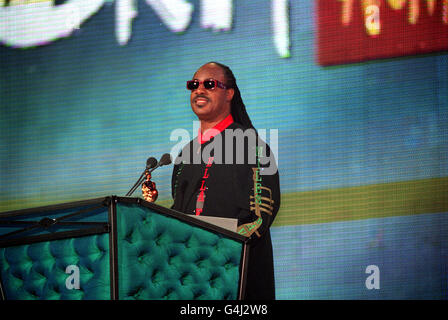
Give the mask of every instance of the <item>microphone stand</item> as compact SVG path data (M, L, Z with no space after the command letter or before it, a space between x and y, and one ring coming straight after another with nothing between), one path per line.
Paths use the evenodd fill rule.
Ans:
M141 183L143 183L143 181L145 178L145 173L148 173L149 174L157 168L171 163L172 162L171 157L169 154L164 154L159 161L153 168L149 168L147 167L143 172L136 183L134 185L129 191L126 195L127 196L131 196L132 194Z
M140 184L144 182L145 177L144 177L146 172L150 173L158 167L159 166L157 166L148 171L150 169L145 169L137 181L134 185L128 192L126 195L127 196L131 196L135 191Z

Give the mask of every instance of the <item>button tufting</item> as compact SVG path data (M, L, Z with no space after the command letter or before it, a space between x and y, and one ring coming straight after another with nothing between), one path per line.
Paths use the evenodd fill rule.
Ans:
M219 274L217 274L213 273L210 277L210 281L212 281L216 280L219 276Z
M172 294L174 291L172 288L168 288L164 295L164 297L168 298L168 296Z
M193 300L197 299L203 295L203 292L201 291L197 291L192 293L194 294Z
M136 288L133 293L129 294L133 297L137 299L139 298L142 292L143 288L140 286Z
M124 240L130 243L131 244L133 243L132 238L132 233L133 235L132 230L131 232L125 235Z
M223 288L220 298L231 299L236 295L230 288L229 280L234 281L237 275L240 257L240 249L227 239L206 234L203 230L196 230L190 227L180 228L177 221L168 223L162 219L168 218L155 215L142 216L135 219L139 225L131 230L131 224L118 224L124 229L118 233L123 236L122 258L127 258L136 270L136 274L147 274L149 265L154 269L149 277L144 279L141 286L136 280L129 279L128 288L135 288L126 295L130 298L142 299L157 294L155 298L182 299L214 298L218 290L209 288ZM22 286L29 281L29 288L20 289L28 294L27 298L57 298L93 298L97 295L98 281L109 280L102 273L109 261L109 243L108 234L67 240L45 242L39 245L33 244L17 250L6 257L6 250L0 251L0 258L3 264L1 271L8 276L15 286ZM64 268L71 264L77 265L82 271L81 278L86 285L83 289L71 291L67 296L63 281L59 288L55 281L68 278ZM10 255L12 260L9 266ZM124 273L122 279L126 279Z
M181 285L185 285L186 278L187 279L190 275L189 273L185 273L180 277L179 281L180 280Z
M152 274L151 278L151 282L154 284L157 284L159 282L158 279L158 270L155 269Z
M145 217L142 222L144 225L147 225L151 223L151 221L150 217Z
M38 295L37 292L33 289L29 290L28 293L34 297L36 297L37 299Z
M155 238L155 242L157 246L160 246L162 241L162 235L164 234L160 234Z
M17 275L13 273L11 273L11 275L20 281L22 281L23 283L24 280L22 275L21 274Z

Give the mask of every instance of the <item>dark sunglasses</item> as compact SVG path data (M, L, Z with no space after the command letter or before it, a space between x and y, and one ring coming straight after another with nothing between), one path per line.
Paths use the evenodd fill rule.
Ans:
M213 90L216 86L223 89L227 89L227 86L223 83L217 80L212 79L208 79L203 81L195 80L191 80L187 81L187 89L192 91L198 89L201 83L203 83L205 89L209 90Z

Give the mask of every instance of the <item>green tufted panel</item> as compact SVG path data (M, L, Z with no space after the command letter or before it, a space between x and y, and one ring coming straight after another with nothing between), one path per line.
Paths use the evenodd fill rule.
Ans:
M118 299L237 299L238 292L240 263L243 243L226 236L192 225L177 218L162 214L135 202L103 201L111 198L102 198L80 204L75 203L47 208L8 213L0 217L0 222L15 222L1 225L0 235L11 236L2 242L6 247L0 248L0 278L5 298L14 300L37 299L95 299L99 300L111 298L112 286L111 282L112 268L110 264L110 237L108 221L108 205L116 205L116 223L112 229L117 231L117 253ZM68 289L65 281L73 275L65 270L70 265L78 266L80 274L80 289ZM34 222L48 217L62 221L48 227ZM14 233L25 225L20 220L37 227L23 232Z
M0 248L0 273L4 291L7 299L110 299L109 234L104 234L49 241L11 247ZM64 272L69 264L79 266L80 276L80 289L66 289L66 279L71 275Z
M117 203L119 298L124 299L237 299L239 276L239 267L242 249L242 243L236 241L167 216L153 213L151 209L132 204Z

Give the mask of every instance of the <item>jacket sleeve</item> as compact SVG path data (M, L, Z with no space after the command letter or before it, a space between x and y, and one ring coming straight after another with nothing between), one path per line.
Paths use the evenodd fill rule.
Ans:
M248 165L245 171L248 176L246 180L249 185L247 189L248 193L247 201L250 214L250 222L243 223L238 228L237 232L248 237L255 241L263 236L268 231L274 220L280 207L280 191L279 174L273 153L267 144L263 143L257 147L257 161L256 165Z

